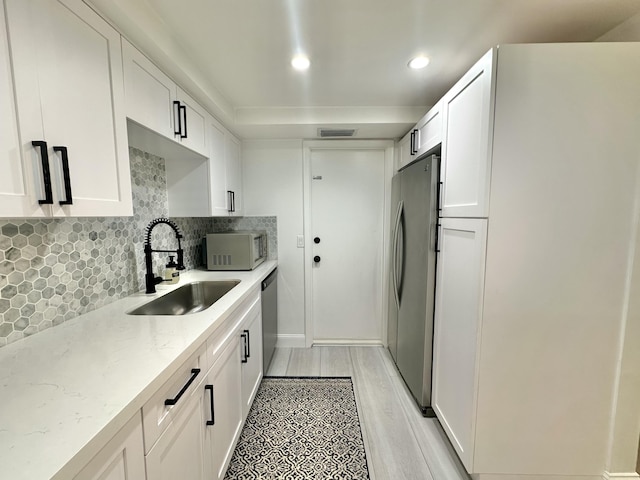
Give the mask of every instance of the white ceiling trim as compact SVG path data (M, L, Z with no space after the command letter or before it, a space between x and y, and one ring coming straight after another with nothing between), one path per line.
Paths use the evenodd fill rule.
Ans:
M430 107L425 106L409 107L363 107L335 106L337 107L239 107L235 109L235 122L237 126L256 125L284 125L297 124L306 125L317 124L325 126L332 126L336 124L357 124L400 123L415 124Z

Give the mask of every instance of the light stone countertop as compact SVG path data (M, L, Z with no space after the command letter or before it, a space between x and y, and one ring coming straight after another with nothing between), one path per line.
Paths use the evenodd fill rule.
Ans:
M158 286L156 295L137 293L0 349L0 479L13 480L71 479L177 370L224 322L227 318L276 266L276 261L266 261L255 270L247 272L216 272L193 270L183 273L178 285ZM212 306L202 312L180 316L132 316L125 313L190 281L238 279L240 283Z

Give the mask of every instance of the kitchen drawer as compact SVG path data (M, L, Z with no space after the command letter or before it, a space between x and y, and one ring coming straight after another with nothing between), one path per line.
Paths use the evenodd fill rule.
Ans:
M201 382L207 372L207 368L205 360L205 349L203 345L197 353L181 366L175 374L164 384L142 408L145 455L149 452L160 436L180 413L190 396L196 392L196 388ZM175 400L179 395L179 399L172 405L166 405L165 400Z
M260 303L260 288L258 285L251 293L229 316L233 318L228 318L225 322L227 326L219 331L215 332L206 342L206 369L211 367L222 352L222 347L227 344L229 338L237 333L240 325L247 317L249 313L256 305Z

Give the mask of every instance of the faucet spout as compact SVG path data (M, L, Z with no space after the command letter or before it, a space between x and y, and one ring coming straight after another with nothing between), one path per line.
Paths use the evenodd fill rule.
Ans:
M153 220L146 228L146 237L144 247L146 272L145 276L146 294L156 293L155 286L163 281L162 277L158 277L153 274L152 256L152 252L176 253L177 257L177 270L185 270L184 261L184 252L181 246L181 240L183 237L179 230L178 226L174 222L166 218L162 217ZM154 250L151 246L151 234L154 228L160 224L164 224L168 225L174 230L176 238L178 242L178 248L175 250Z

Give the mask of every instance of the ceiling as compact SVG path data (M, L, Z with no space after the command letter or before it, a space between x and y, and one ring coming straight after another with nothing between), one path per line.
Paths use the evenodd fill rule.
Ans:
M247 138L316 138L318 127L358 128L358 138L395 138L405 133L488 48L503 43L592 41L640 11L640 0L207 0L87 0L118 29L239 136ZM288 63L296 52L309 55L311 66L307 72L295 72ZM427 55L431 61L427 68L417 71L407 69L407 62L417 54Z

